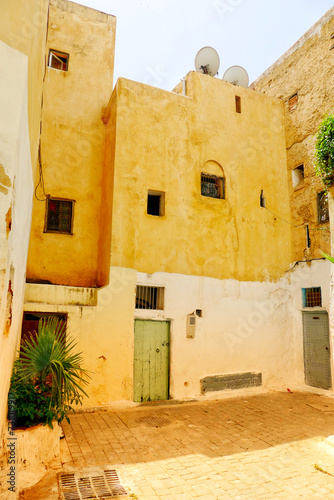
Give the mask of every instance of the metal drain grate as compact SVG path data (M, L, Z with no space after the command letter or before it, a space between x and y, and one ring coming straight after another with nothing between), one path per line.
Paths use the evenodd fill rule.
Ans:
M117 472L114 470L95 471L89 472L71 472L58 474L59 484L62 500L91 500L95 499L102 500L118 496L127 495L127 494L124 488L120 483Z
M172 422L168 419L163 417L154 417L146 416L148 417L144 417L137 419L136 418L136 423L143 424L144 424L151 427L162 427L167 425L171 423Z

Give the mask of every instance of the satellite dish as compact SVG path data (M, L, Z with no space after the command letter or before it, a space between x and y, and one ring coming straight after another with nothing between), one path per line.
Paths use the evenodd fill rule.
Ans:
M196 71L205 74L212 76L216 75L218 71L220 62L219 56L217 52L214 48L206 46L200 49L197 54L195 60L195 65Z
M239 85L239 86L247 88L249 83L249 77L247 72L243 67L239 66L236 65L229 68L225 71L223 78L223 80L227 81L235 85Z

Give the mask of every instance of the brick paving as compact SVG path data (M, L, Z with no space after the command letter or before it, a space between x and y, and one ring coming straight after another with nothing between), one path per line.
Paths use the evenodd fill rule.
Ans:
M115 468L130 497L141 499L257 499L334 498L334 447L327 438L334 433L334 399L309 393L295 393L274 392L261 395L169 405L141 405L134 408L90 413L78 413L71 417L71 424L63 424L66 440L63 444L63 470L88 470L93 467L106 466Z

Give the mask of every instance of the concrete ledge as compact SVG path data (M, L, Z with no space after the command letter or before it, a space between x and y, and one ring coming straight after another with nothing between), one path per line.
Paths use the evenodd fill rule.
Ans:
M216 391L254 387L262 385L262 374L254 372L243 372L245 373L228 374L209 376L205 377L200 380L201 386L201 392L204 393L211 391Z
M96 306L97 302L97 289L93 288L75 287L56 285L26 283L25 292L25 303L38 303L54 305L66 305L89 306Z

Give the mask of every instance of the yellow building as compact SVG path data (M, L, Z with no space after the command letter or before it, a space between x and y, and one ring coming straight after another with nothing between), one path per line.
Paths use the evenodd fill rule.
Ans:
M20 341L27 257L30 228L33 187L36 177L36 164L38 155L43 79L45 67L45 45L48 4L47 0L34 0L24 3L14 0L2 6L0 24L0 69L1 73L0 90L0 198L0 321L0 379L1 383L0 400L0 470L6 461L8 449L5 437L7 410L7 397L14 358ZM7 494L6 482L0 477L0 497L4 488Z
M328 263L293 264L296 249L291 244L290 175L286 161L286 148L290 130L282 100L194 72L187 74L184 93L182 84L171 92L120 78L111 94L110 79L113 67L103 62L113 58L114 19L63 1L51 2L47 49L49 60L45 81L41 155L46 201L35 201L28 263L24 328L28 329L43 314L62 314L86 359L86 367L94 372L85 406L95 406L120 401L192 397L208 391L260 385L270 387L304 383L302 295L322 285L322 311L329 307ZM91 54L83 50L87 36L92 36L90 23L94 22L99 72L90 75ZM91 130L102 141L89 144ZM82 17L70 17L74 9L81 9ZM83 155L75 149L79 143L86 144ZM89 114L83 113L90 98ZM84 97L84 108L77 86Z
M51 0L49 8L49 25L46 50L48 58L43 91L41 150L40 160L44 186L38 185L34 201L32 225L27 270L27 281L84 287L104 286L108 280L110 255L110 240L106 235L110 226L108 211L105 207L103 189L109 190L104 163L105 126L103 122L103 115L113 87L113 74L116 18L65 0Z
M280 282L292 259L290 226L272 214L279 213L285 220L290 217L285 149L283 104L277 100L192 71L186 78L186 94L165 91L123 79L118 81L104 114L106 129L106 168L108 179L105 185L106 212L111 213L111 264L109 285L99 291L80 290L58 280L58 286L30 281L26 288L25 320L34 321L42 313L67 314L68 328L75 336L86 360L87 368L94 372L86 405L106 405L113 401L191 397L205 390L205 378L239 373L247 386L256 376L264 385L279 384L294 376L293 352L286 352L285 344L290 336L286 331L287 304L282 305L278 323L274 306L276 295L287 293L288 281ZM36 266L41 255L49 255L48 234L42 234L43 226L39 221L39 242L32 232L29 260ZM154 372L142 367L155 352ZM152 341L149 348L141 345L140 330ZM52 276L52 262L49 267L45 266L43 279ZM72 198L73 184L66 184L66 198ZM54 239L70 240L73 235L53 234ZM82 223L74 214L73 225L79 231ZM250 153L250 144L258 144L256 154ZM257 304L267 304L267 310L262 314ZM269 210L260 205L261 193ZM145 395L140 390L147 385L151 387ZM95 161L90 168L96 173Z
M12 150L8 153L3 146L7 123L2 115L0 133L0 191L9 197L0 205L2 215L1 348L0 370L5 382L0 404L2 433L5 425L6 399L14 353L19 344L22 315L24 330L34 328L43 314L61 315L84 356L86 368L94 372L84 404L91 407L123 402L192 397L212 391L262 386L266 387L303 386L305 379L304 351L307 315L316 309L328 326L329 286L329 263L321 261L307 262L328 239L325 231L311 233L311 246L304 255L305 222L313 222L309 229L328 227L315 219L315 203L307 207L308 185L315 184L311 172L310 145L299 155L307 131L301 129L304 115L298 111L305 97L300 94L294 112L278 97L284 80L278 69L271 84L264 76L248 90L200 73L189 72L184 83L170 92L121 78L112 89L116 18L65 0L33 1L15 17L18 6L11 2L0 24L2 62L8 69L8 78L0 87L0 99L11 89L9 110L13 115ZM296 54L319 49L313 35L300 42ZM330 357L325 362L325 378L310 384L331 388ZM333 17L332 12L320 22L324 33L329 33ZM292 187L305 165L303 185ZM292 98L294 82L283 94ZM11 190L16 175L17 202ZM28 114L20 115L23 103L28 104ZM308 133L316 133L313 122ZM304 227L293 229L291 222ZM18 151L16 137L22 141ZM31 230L30 218L34 190ZM304 202L298 205L301 192ZM310 218L303 215L309 208ZM10 37L5 28L11 26ZM26 25L32 29L20 31Z

